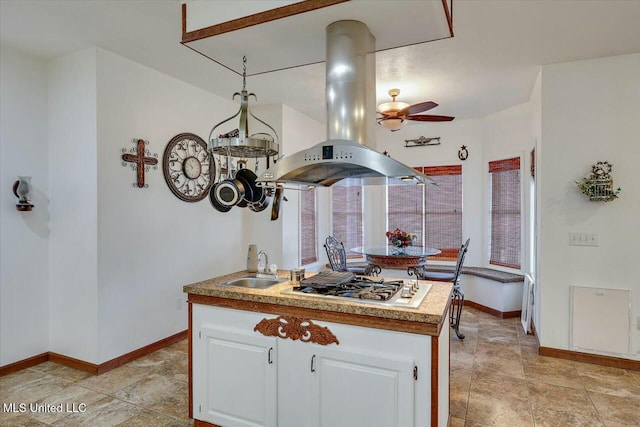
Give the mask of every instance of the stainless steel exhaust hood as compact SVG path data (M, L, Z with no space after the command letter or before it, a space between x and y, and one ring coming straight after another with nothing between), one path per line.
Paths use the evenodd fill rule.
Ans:
M312 147L284 157L260 175L256 181L262 185L281 183L329 186L348 178L347 185L351 182L362 184L423 183L433 182L430 178L420 172L366 146L367 142L367 127L375 125L375 118L368 116L367 111L375 111L375 99L369 98L375 96L375 39L364 23L352 20L333 22L327 28L326 90L328 140L318 143Z

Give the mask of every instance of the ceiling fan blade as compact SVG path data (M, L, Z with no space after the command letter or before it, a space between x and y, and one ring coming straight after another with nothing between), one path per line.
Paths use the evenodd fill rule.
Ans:
M423 102L411 105L403 110L400 110L399 115L408 115L415 114L427 111L438 106L436 102L428 101L427 102Z
M403 117L407 120L418 121L431 122L435 122L450 121L454 120L455 117L450 116L436 115L409 115L405 117Z

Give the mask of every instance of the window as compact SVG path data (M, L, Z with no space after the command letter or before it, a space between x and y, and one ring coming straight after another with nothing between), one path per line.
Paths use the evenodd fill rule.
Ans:
M463 240L462 233L462 168L460 164L455 166L425 167L423 173L431 177L437 185L425 185L425 214L426 246L438 248L442 251L439 255L431 257L431 259L456 260Z
M310 189L307 191L301 191L300 194L301 201L300 208L300 218L301 254L301 262L303 266L317 261L316 226L316 194L315 189Z
M349 249L354 247L363 246L363 224L362 207L363 201L362 190L363 186L332 186L332 234L338 241L342 241L347 252L347 257L363 257L359 254L350 253Z
M425 167L415 168L432 178L437 185L397 185L388 187L388 227L391 231L396 228L415 233L417 238L414 244L437 248L441 250L440 254L429 258L443 260L455 260L462 242L462 168L459 164L451 166Z
M490 179L489 186L491 204L490 209L490 264L512 268L520 270L521 260L521 197L520 166L520 157L489 162L489 175Z

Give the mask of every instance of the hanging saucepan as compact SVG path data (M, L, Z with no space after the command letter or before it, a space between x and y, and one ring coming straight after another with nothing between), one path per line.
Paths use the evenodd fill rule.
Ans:
M280 205L282 198L284 189L281 187L277 187L275 191L275 194L272 205L271 218L272 221L277 220L279 216L280 209Z
M245 189L245 193L242 201L238 203L238 206L243 207L247 206L249 203L253 203L259 201L261 197L263 192L261 187L256 186L255 182L257 178L256 174L252 170L246 169L241 169L236 172L235 179L239 181L244 185Z
M251 176L246 172L248 172L254 176L256 175L252 172L246 169L241 169L236 172L234 182L240 189L240 187L244 188L241 200L235 204L240 207L246 207L254 198L254 189L250 180ZM249 177L249 179L246 178Z
M216 194L215 190L217 185L219 185L219 183L214 184L210 187L209 198L210 202L215 209L221 212L228 212L231 208L231 206L226 206L221 204L218 200L215 195Z
M261 187L255 187L262 190L259 200L255 202L249 204L249 209L255 212L260 212L264 210L268 207L271 198L269 194L271 194L270 190L264 189Z
M226 179L216 184L213 189L214 193L214 197L221 206L231 207L239 203L245 195L245 186L240 181L233 179Z

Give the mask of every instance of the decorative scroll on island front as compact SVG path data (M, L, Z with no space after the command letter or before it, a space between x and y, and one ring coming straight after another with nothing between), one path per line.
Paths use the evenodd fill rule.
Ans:
M315 324L309 319L304 319L293 317L279 316L272 319L265 318L254 327L254 331L257 331L266 336L276 336L284 339L299 340L303 342L310 342L322 345L327 345L333 343L339 344L337 337L330 331L328 327L323 327Z

